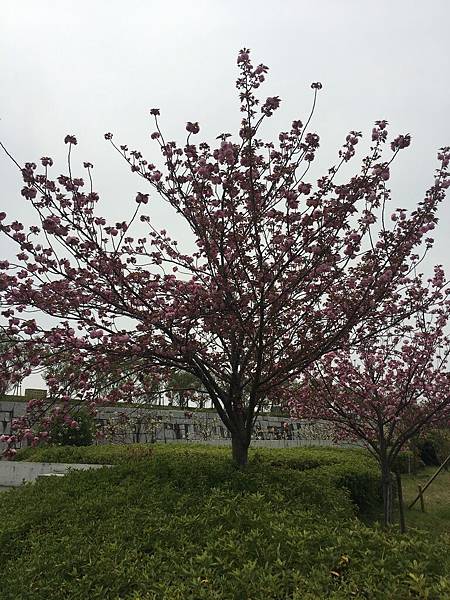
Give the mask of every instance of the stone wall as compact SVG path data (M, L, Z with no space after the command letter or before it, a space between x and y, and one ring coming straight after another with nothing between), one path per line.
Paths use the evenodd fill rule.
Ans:
M117 406L99 407L96 419L97 428L101 436L98 443L133 443L198 441L216 443L229 443L231 437L216 412L147 407ZM278 446L283 445L331 445L331 430L327 424L317 421L298 420L267 414L263 414L258 417L253 435L254 445ZM12 419L23 416L26 410L26 398L22 399L12 396L5 396L0 402L0 435L9 433Z

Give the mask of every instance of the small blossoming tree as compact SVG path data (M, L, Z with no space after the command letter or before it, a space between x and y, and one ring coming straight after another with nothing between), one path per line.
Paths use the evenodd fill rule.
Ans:
M189 402L197 404L199 408L204 408L205 398L205 390L203 390L201 382L194 376L184 371L173 370L169 375L166 384L166 393L169 399L169 405L174 405L183 408L189 408Z
M335 425L337 433L343 437L363 442L376 457L381 470L385 525L390 524L392 516L392 473L399 452L407 446L409 440L427 428L450 421L450 374L448 360L450 353L450 341L444 330L449 318L449 302L444 295L436 291L432 294L439 303L428 315L419 313L411 320L374 337L355 348L329 353L311 367L303 376L303 383L290 403L292 414L297 417L322 418ZM443 274L438 268L432 284L441 287Z
M52 158L41 158L42 169L28 162L21 170L25 184L21 195L34 207L39 223L29 228L0 214L2 233L19 246L16 262L1 261L0 289L10 330L28 344L53 350L45 356L57 357L58 350L71 353L71 368L64 376L49 379L51 394L67 407L73 388L80 403L119 400L120 388L93 395L92 377L97 371L108 372L110 364L128 364L134 372L157 373L162 369L178 369L198 378L232 437L232 456L238 465L245 465L255 419L263 404L324 354L365 338L368 325L383 328L387 320L401 320L413 310L410 294L418 246L429 247L433 241L425 235L436 226L436 210L447 186L448 149L440 150L440 166L429 191L411 214L396 209L389 227L383 210L391 199L387 185L393 160L410 142L410 135L398 135L384 153L388 135L386 121L377 121L372 133L372 145L359 170L347 181L339 180L341 167L353 158L362 133L351 130L332 167L314 185L307 176L319 146L319 135L309 130L320 84L313 83L313 108L305 124L297 118L274 142L261 139L261 128L280 106L278 95L260 101L257 95L269 69L263 65L253 66L248 49L239 52L237 85L242 119L237 136L220 132L216 147L194 141L200 130L198 122L187 122L187 137L183 146L166 139L161 128L158 108L150 111L156 125L151 136L162 156L165 167L159 167L125 145L116 145L111 134L105 136L142 182L132 216L111 224L95 209L99 198L92 185L92 163L85 162L86 179L72 173L71 155L78 139L68 135L68 173L52 178ZM194 253L185 253L166 229L156 229L150 216L143 213L155 196L163 199L183 219L198 247ZM58 319L52 328L23 312L29 307ZM147 233L136 238L131 228L138 217ZM133 380L122 379L124 394L133 389ZM14 440L19 440L24 423L18 423Z
M22 382L33 370L32 361L25 353L21 352L19 360L17 354L17 346L22 342L16 335L11 335L7 328L0 327L0 397L7 393L11 389L18 388Z

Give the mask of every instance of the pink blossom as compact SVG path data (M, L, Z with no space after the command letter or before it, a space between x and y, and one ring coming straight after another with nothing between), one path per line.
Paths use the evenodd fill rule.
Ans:
M67 144L77 145L77 140L75 136L71 135L66 135L66 137L64 139L64 143Z
M193 122L188 122L186 126L186 130L190 133L195 134L199 133L200 129L198 122L192 123Z

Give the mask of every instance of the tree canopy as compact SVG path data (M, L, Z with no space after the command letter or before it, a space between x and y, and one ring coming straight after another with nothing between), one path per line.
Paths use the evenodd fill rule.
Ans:
M74 174L71 160L78 138L67 134L68 173L52 176L52 158L43 156L40 167L30 162L20 167L25 185L21 196L34 207L37 223L28 228L0 213L0 230L20 248L15 262L1 261L0 290L9 333L20 336L28 353L57 356L59 350L70 353L72 368L64 378L49 379L52 396L68 405L68 386L77 387L79 402L102 402L109 396L92 392L95 372L108 372L111 365L131 363L134 371L157 373L166 368L185 371L200 381L232 437L234 460L245 465L252 430L259 410L268 397L280 394L315 361L345 345L358 343L415 312L420 294L415 268L432 242L428 236L437 223L436 211L448 185L449 148L442 148L431 186L412 213L392 207L388 184L393 161L411 143L408 133L388 140L387 121L377 121L372 131L370 151L352 177L344 181L340 168L353 158L362 132L350 131L337 155L336 162L315 183L307 176L321 140L310 128L321 83L312 83L313 109L304 123L298 118L272 142L261 139L261 125L275 113L281 101L277 95L260 101L258 94L269 69L262 64L253 66L248 48L239 51L237 89L242 117L237 134L219 133L215 146L195 142L201 129L197 122L186 123L187 137L182 145L166 139L160 124L160 109L149 110L155 126L151 136L165 164L162 169L138 151L116 144L111 133L104 135L141 181L131 216L116 224L97 213L98 194L93 190L93 164L85 162L86 176ZM183 219L196 242L197 251L186 254L167 229L158 230L145 212L160 197ZM58 320L51 328L25 314L29 307ZM131 231L138 218L147 231L137 239ZM123 381L129 392L135 384L134 380ZM14 438L20 439L20 423Z

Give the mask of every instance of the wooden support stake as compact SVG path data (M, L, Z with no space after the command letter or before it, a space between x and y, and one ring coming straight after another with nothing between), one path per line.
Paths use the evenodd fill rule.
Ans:
M420 493L424 493L425 491L428 487L434 480L441 471L450 461L450 454L436 472L430 479L426 484L422 490L420 486L419 485L419 490L421 490L417 496L414 500L409 506L408 508L411 509L420 497Z
M423 495L423 490L421 486L419 484L418 489L418 493L420 500L421 508L422 512L425 512L424 500Z

